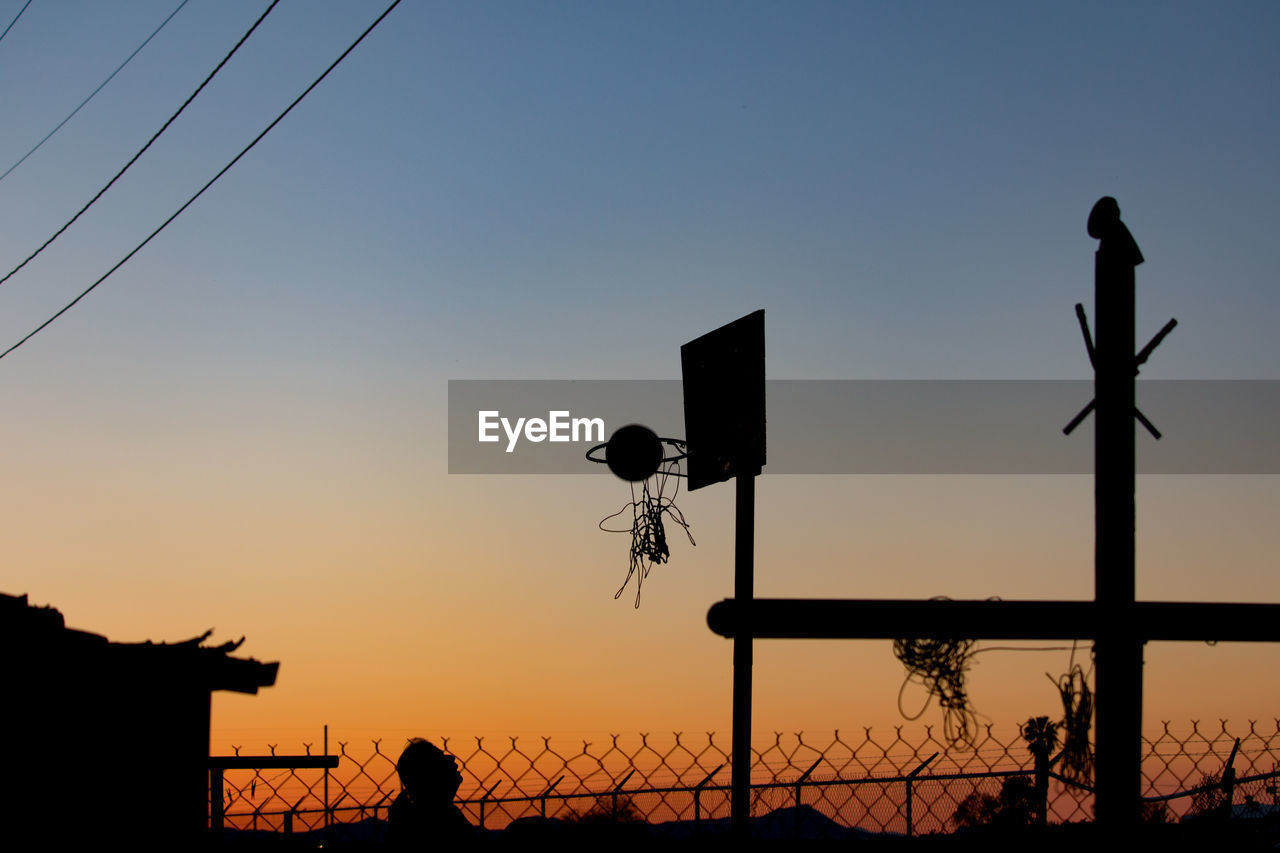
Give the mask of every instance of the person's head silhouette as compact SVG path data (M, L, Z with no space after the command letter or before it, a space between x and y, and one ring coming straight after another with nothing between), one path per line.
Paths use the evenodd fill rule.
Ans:
M456 759L425 739L413 738L402 752L396 766L403 788L416 800L424 804L430 802L451 803L462 781Z

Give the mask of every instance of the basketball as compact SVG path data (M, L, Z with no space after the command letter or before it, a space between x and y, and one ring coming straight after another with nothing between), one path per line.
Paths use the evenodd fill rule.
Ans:
M610 470L619 478L632 482L644 481L656 473L662 462L663 456L662 444L657 434L648 428L638 424L631 424L619 428L611 436L605 449L605 460Z

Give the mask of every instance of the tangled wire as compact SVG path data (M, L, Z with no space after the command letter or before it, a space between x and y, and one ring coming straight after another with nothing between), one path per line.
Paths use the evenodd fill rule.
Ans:
M904 665L908 673L899 692L898 701L899 712L908 720L919 719L927 708L928 702L914 715L907 714L902 707L903 693L908 683L915 682L924 685L930 697L936 697L944 717L944 736L949 744L972 745L976 733L977 717L969 706L963 679L976 642L971 639L900 638L893 641L894 654Z
M1063 706L1063 719L1060 725L1064 735L1060 771L1063 777L1075 782L1086 785L1092 784L1094 757L1089 735L1093 713L1093 694L1088 684L1088 675L1079 664L1073 663L1068 672L1055 680L1049 676L1058 688Z
M908 720L918 720L928 707L929 699L936 697L944 717L944 736L949 744L973 747L978 717L970 707L965 685L965 675L974 656L985 651L1044 651L1067 650L1062 647L1013 647L997 646L978 649L976 640L951 638L900 638L893 641L894 653L908 671L898 694L898 711ZM1050 723L1047 717L1034 718L1038 726L1022 731L1028 741L1056 740L1060 731L1062 736L1061 774L1067 779L1086 785L1092 784L1094 757L1089 735L1092 722L1094 698L1088 682L1090 673L1075 663L1076 644L1072 643L1069 671L1057 679L1048 675L1058 689L1063 707L1063 720L1059 723ZM920 683L928 693L924 706L914 716L903 710L903 697L907 683Z
M615 599L620 597L634 575L637 579L635 607L639 607L642 584L653 565L667 562L670 554L665 530L664 515L683 529L691 545L696 545L682 512L675 506L674 499L678 491L678 474L674 463L668 463L648 480L642 481L640 497L636 498L636 487L632 483L632 500L615 513L603 518L598 526L605 532L632 534L628 572L623 583L615 594ZM629 511L632 513L632 525L628 528L610 528L605 524ZM663 495L669 481L675 480L675 486L670 497ZM656 495L650 491L650 482L655 483Z

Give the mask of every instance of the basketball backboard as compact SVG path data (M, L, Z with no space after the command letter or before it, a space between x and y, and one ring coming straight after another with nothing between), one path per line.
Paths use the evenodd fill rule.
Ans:
M765 387L764 310L758 310L681 346L686 441L688 445L688 489L693 490L741 475L758 475L766 460Z

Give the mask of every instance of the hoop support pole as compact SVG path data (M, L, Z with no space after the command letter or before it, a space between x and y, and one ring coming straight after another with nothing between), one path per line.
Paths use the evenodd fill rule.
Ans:
M744 839L749 835L750 802L752 685L753 649L752 627L749 614L742 628L733 639L733 676L731 770L731 830L736 837ZM735 600L750 602L754 597L754 537L755 473L745 472L736 476L735 529Z

